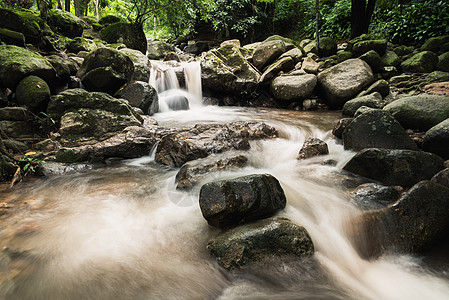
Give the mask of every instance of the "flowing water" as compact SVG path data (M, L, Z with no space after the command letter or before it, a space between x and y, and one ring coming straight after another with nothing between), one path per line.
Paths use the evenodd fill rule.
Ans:
M249 166L238 170L211 174L203 182L257 173L270 173L280 181L287 198L287 206L279 214L306 228L312 237L316 252L311 260L283 258L262 266L258 265L239 271L229 272L220 268L206 250L206 242L220 231L209 227L201 214L198 203L198 188L187 193L175 190L174 181L177 170L158 165L151 153L147 157L119 162L91 169L19 184L11 191L3 190L0 195L11 207L8 214L0 217L0 299L27 300L93 299L97 300L134 299L372 299L376 300L449 299L449 263L445 261L437 266L429 265L420 257L390 254L373 261L362 260L353 247L346 230L350 220L361 213L349 200L342 183L347 179L340 169L355 154L344 150L338 141L332 137L330 130L339 117L339 112L300 112L277 110L199 106L186 111L166 111L154 115L160 125L178 127L202 123L223 123L240 120L261 120L275 127L282 133L278 139L252 142L251 149L245 153L249 159ZM296 156L306 137L316 137L328 142L330 154L297 162ZM337 165L321 164L325 160L335 160Z

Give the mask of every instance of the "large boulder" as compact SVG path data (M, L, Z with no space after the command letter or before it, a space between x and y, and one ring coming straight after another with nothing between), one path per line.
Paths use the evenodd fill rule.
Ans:
M360 150L366 148L404 149L414 150L418 150L418 147L402 127L389 113L382 110L370 110L356 117L345 129L342 136L345 149Z
M174 46L165 42L161 41L150 41L152 42L148 42L147 49L148 54L147 55L149 59L153 60L157 60L162 59L168 54L172 52L176 52Z
M54 31L63 35L70 38L81 37L84 29L83 21L79 18L69 12L63 10L57 9L52 9L48 11L48 22L50 26Z
M384 66L392 66L396 67L401 63L401 59L399 57L394 51L388 50L387 50L381 59Z
M413 73L429 73L435 70L439 60L437 55L432 52L428 51L424 51L416 54L410 58L400 64L404 72Z
M36 76L32 75L23 79L19 84L16 90L16 99L18 104L27 106L29 110L38 115L41 111L45 112L50 98L50 88L44 80Z
M331 38L327 37L320 37L319 41L319 45L318 54L322 57L326 57L334 55L337 53L337 44L335 40Z
M387 185L399 185L409 187L422 180L430 179L443 168L443 159L436 155L431 153L411 150L384 149L374 148L368 148L359 152L345 165L343 169L350 172L381 182Z
M43 20L35 16L30 13L23 11L14 11L4 8L0 8L0 28L8 29L15 32L19 32L23 34L25 38L26 43L30 43L36 45L42 41L42 29L40 25L44 23ZM40 19L37 22L36 19Z
M381 101L382 99L380 95L380 94L375 92L371 94L355 98L348 101L343 105L342 111L342 115L345 116L353 117L355 113L360 107L365 106L379 109L383 107L383 105Z
M260 44L256 47L253 53L253 58L252 56L254 66L260 70L263 70L264 67L270 64L276 60L282 54L288 50L294 47L292 44L287 44L281 40L265 40Z
M449 118L449 97L447 96L432 95L425 94L401 98L385 106L383 109L392 114L405 129L418 129L426 131L427 130L448 118Z
M0 45L0 87L7 88L14 90L22 79L30 75L36 75L43 79L50 85L56 78L56 73L53 67L44 57L37 53L21 47L10 45Z
M274 79L271 84L271 91L275 99L287 101L293 101L303 99L309 97L313 92L317 82L317 77L312 74L306 74L304 75L286 75L280 76Z
M367 63L371 68L374 72L378 72L382 70L383 65L381 56L375 51L373 50L371 50L361 55L359 58Z
M356 56L359 56L371 50L373 50L377 52L380 56L384 55L387 47L387 40L383 39L379 39L381 40L362 40L357 42L353 45L352 50Z
M314 251L313 243L306 229L293 223L287 219L281 218L275 218L259 221L251 224L243 225L225 232L210 240L206 246L211 255L215 257L220 265L228 270L239 269L247 265L270 263L273 258L287 257L304 258L313 255Z
M441 36L429 38L422 46L420 51L431 51L435 53L437 53L441 51L449 42L449 35L445 35L447 36Z
M279 59L273 63L269 66L267 68L260 78L260 83L264 84L269 82L281 72L288 72L292 70L294 68L295 64L292 58L290 57L284 57Z
M118 43L125 44L129 48L137 50L145 54L147 50L147 40L144 32L141 26L137 24L131 23L122 22L118 22L109 25L100 31L100 35L106 42L111 43Z
M140 108L145 114L149 114L151 105L155 102L158 102L158 96L157 92L151 85L146 82L142 81L135 81L128 84L124 87L118 91L116 95L124 99L128 100L129 104L132 106Z
M3 28L0 28L0 42L2 42L6 44L19 46L21 47L25 47L25 38L23 34L22 33Z
M448 72L449 72L449 52L446 52L442 54L438 57L439 60L437 65L437 69L441 71Z
M148 82L149 80L150 74L151 64L147 56L141 53L140 51L128 48L124 48L119 50L119 52L124 54L130 58L134 65L134 73L132 77L132 80L137 81L141 81Z
M223 93L243 96L245 95L249 95L256 90L259 82L260 76L259 72L252 67L246 60L238 48L233 45L229 45L216 49L207 52L201 61L201 73L203 86L206 90L223 95Z
M438 173L434 176L433 176L431 180L436 182L449 188L449 168L446 168Z
M76 74L79 69L79 65L73 60L68 58L64 58L58 55L51 55L45 57L50 64L52 65L56 72L57 77L59 80L60 85L64 85L69 81L70 77L76 75Z
M200 158L204 158L213 153L219 153L230 150L248 150L250 147L249 140L274 138L278 136L278 132L272 127L260 122L236 122L222 125L212 124L208 125L204 124L198 124L190 129L164 136L161 140L157 148L155 156L156 162L173 167L180 167L186 162Z
M91 52L86 56L80 69L76 75L81 79L83 84L88 91L106 92L112 95L122 86L131 80L131 78L134 72L134 65L131 59L126 55L112 48L100 48Z
M318 74L318 85L324 96L326 101L333 107L341 107L348 100L355 97L361 90L374 82L374 77L371 68L363 61L359 59L349 59L330 68Z
M283 190L276 178L268 174L255 174L226 180L211 182L206 184L201 187L199 199L199 203L203 217L207 220L208 224L215 227L224 228L237 225L244 222L268 217L274 214L279 210L284 208L286 204L286 198Z
M77 36L79 37L75 37L72 41L71 40L67 46L67 50L72 53L77 53L81 51L84 51L89 52L97 49L98 47L97 42L96 44L94 40Z
M423 150L437 154L445 159L449 159L449 118L429 129L426 133L423 140Z

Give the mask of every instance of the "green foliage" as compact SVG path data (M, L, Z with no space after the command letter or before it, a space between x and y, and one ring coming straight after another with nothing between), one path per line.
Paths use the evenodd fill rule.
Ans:
M42 160L36 156L35 157L36 152L28 152L21 158L17 161L17 162L25 176L30 173L35 174L38 168L41 164Z
M334 5L324 4L321 11L320 30L321 35L330 37L340 39L346 38L350 36L351 28L351 0L337 0Z

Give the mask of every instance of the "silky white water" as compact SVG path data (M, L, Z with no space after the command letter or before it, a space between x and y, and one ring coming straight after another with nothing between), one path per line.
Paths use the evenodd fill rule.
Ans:
M340 169L354 153L344 151L338 141L331 136L330 130L339 116L336 112L299 112L235 108L202 107L195 109L155 114L160 126L182 127L198 123L222 123L238 120L262 120L276 127L282 133L279 139L253 142L248 152L249 166L237 171L210 174L203 182L256 173L269 173L278 178L287 196L287 207L278 214L306 228L312 237L316 252L311 260L282 259L262 266L256 266L240 271L229 272L219 267L206 250L206 242L220 231L210 227L202 217L198 204L198 187L189 193L174 190L174 180L177 170L158 165L151 156L121 162L76 173L57 176L17 185L11 193L5 191L1 194L12 207L10 213L1 217L0 238L0 299L71 299L328 299L449 299L449 264L447 259L436 268L417 257L390 254L377 260L367 261L359 257L348 239L345 227L361 212L351 204L341 183L345 178ZM327 156L298 161L294 158L307 137L319 137L328 143L330 152ZM336 166L322 165L322 161L328 159L338 161Z

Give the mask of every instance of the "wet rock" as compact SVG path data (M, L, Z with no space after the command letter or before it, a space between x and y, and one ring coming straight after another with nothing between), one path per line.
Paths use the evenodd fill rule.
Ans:
M382 69L383 65L381 57L376 51L372 50L369 51L361 55L359 58L360 59L366 62L371 68L374 72L378 72Z
M56 72L57 77L60 79L60 84L64 84L68 82L70 77L71 76L76 74L76 73L79 69L79 65L74 61L72 59L64 58L58 55L51 55L46 57L47 61L52 65Z
M98 45L91 39L86 38L77 36L79 37L75 37L67 46L67 49L72 53L79 53L80 51L84 51L89 52L97 49Z
M220 265L228 270L239 269L247 265L267 263L271 259L275 257L292 256L302 258L311 256L314 252L314 248L313 243L306 229L293 223L287 219L281 218L273 218L237 227L217 236L208 242L207 248L211 255L215 257Z
M320 66L315 60L309 57L305 57L303 61L301 67L301 69L308 73L313 74L317 74Z
M83 84L88 91L105 92L112 95L122 86L131 80L131 78L134 72L134 65L131 59L126 55L116 50L109 48L100 48L89 53L84 60L82 66L76 75L81 79Z
M342 135L345 129L354 119L355 118L342 118L337 122L333 128L332 133L336 137L341 139L342 137Z
M19 105L24 105L34 113L37 114L42 111L46 111L47 106L50 98L50 88L44 80L39 77L31 75L25 78L21 81L17 87L16 92L16 100Z
M281 40L271 40L267 41L264 41L256 47L253 53L253 62L254 66L260 70L263 70L263 68L278 59L280 55L287 51L287 45Z
M426 152L407 150L369 148L360 151L345 165L343 169L350 172L381 182L387 185L397 185L409 187L422 180L429 179L443 169L443 159L434 154Z
M389 83L385 80L378 80L366 89L366 91L362 92L358 95L358 97L374 93L376 92L380 94L381 95L381 99L384 98L390 94L390 88Z
M446 52L442 54L438 57L439 60L437 66L436 66L438 70L446 72L449 72L449 52Z
M0 45L0 87L9 88L14 90L22 79L30 75L36 75L43 79L49 84L55 80L56 76L56 72L50 63L43 57L39 54L24 48L11 45Z
M441 36L429 38L421 47L421 51L431 51L435 53L441 52L443 48L444 49L445 44L449 43L449 35L445 35L447 36Z
M423 144L422 146L423 150L434 153L440 156L445 159L449 159L449 118L429 129L426 133L423 139Z
M368 112L375 111L379 111L380 109L368 107L369 106L362 106L358 108L354 114L354 118L358 117L359 116Z
M148 53L147 55L149 59L154 60L163 59L167 54L171 52L175 52L175 48L171 45L162 41L152 41L148 43L147 49Z
M282 71L284 72L288 72L292 70L293 69L295 65L293 59L289 57L285 57L276 61L269 66L262 75L259 80L261 84L267 83L270 81L278 74Z
M118 23L113 23L107 26L99 32L102 38L102 39L109 43L116 43L125 44L129 48L134 49L139 51L143 54L145 54L147 50L147 40L144 32L141 26L138 24L123 22L116 22Z
M185 95L176 93L164 93L159 95L159 99L158 102L154 102L153 101L154 105L152 104L150 108L150 116L158 111L160 111L160 107L164 106L169 109L173 111L185 110L189 110L190 108L190 104L188 99ZM158 104L158 110L156 110L156 104Z
M318 74L318 86L323 93L326 100L332 107L341 107L348 100L354 97L364 88L374 82L373 74L370 67L366 63L359 59L349 59Z
M43 161L45 162L42 162L41 170L44 176L50 177L48 176L63 175L61 174L80 172L86 170L92 169L94 165L90 164L82 164L66 163L47 161Z
M271 216L279 210L284 208L286 204L286 198L284 192L277 179L268 174L255 174L226 180L211 182L202 186L200 192L199 203L203 216L211 226L223 228L237 225L244 222L260 219Z
M331 38L327 37L320 37L319 41L319 45L318 54L322 57L326 57L331 56L337 53L337 44L335 40Z
M300 160L309 158L322 155L325 155L329 153L328 146L325 142L317 138L307 138L304 143L297 156L297 159Z
M140 81L135 81L130 83L129 83L124 87L118 91L116 95L122 98L127 100L131 106L140 108L146 114L148 114L150 107L154 101L158 103L158 96L157 92L151 85L146 82Z
M367 106L373 108L382 108L383 106L382 101L381 103L382 98L380 94L376 92L371 94L352 99L352 100L347 101L343 106L342 111L342 115L345 116L353 117L355 113L359 108L363 106Z
M449 168L446 168L438 173L434 176L433 176L431 180L436 182L449 188Z
M364 210L381 209L398 200L398 199L401 194L401 189L389 186L386 186L375 183L365 183L352 190L350 193L351 198L351 202L355 203L358 207Z
M7 29L3 28L0 28L0 41L4 42L5 44L14 45L22 47L25 47L25 37L22 33Z
M274 79L271 84L271 90L275 99L283 100L288 101L292 101L306 98L310 96L313 92L317 82L317 77L312 74L308 74L304 75L286 75L280 76Z
M401 60L397 54L393 51L387 50L381 59L384 66L392 66L396 67L400 65L401 64Z
M228 45L217 49L211 50L207 52L201 61L201 74L203 87L213 93L222 95L224 93L242 96L249 95L256 90L259 82L260 76L259 72L252 67L246 60L238 48L232 45Z
M51 27L54 31L59 33L67 37L72 38L78 37L82 36L83 30L84 30L83 21L79 18L72 14L63 10L57 9L52 9L48 11L48 15L49 23Z
M171 52L169 53L164 57L163 61L173 61L180 62L181 60L179 55L175 52Z
M449 118L449 97L434 95L422 94L419 95L401 98L385 106L384 110L392 114L395 119L397 119L404 128L427 130L448 118Z
M352 50L356 56L359 56L371 50L373 50L379 54L380 56L384 55L387 47L387 40L383 39L379 39L381 40L362 40L357 42L353 45Z
M213 153L220 153L230 150L248 150L250 147L249 140L274 138L278 136L278 132L272 127L260 122L235 122L227 124L221 125L212 124L208 125L204 124L198 124L190 129L164 136L161 140L156 151L155 158L156 162L173 167L180 167L186 162L200 158L203 158Z
M232 155L234 156L220 157L209 157L205 159L200 159L193 161L188 162L183 165L179 171L176 176L176 188L188 190L195 186L197 183L211 175L212 172L219 172L233 170L244 167L248 164L248 159L243 155Z
M413 73L429 73L433 71L438 63L438 56L432 52L428 51L424 51L416 54L410 58L400 64L404 72Z

